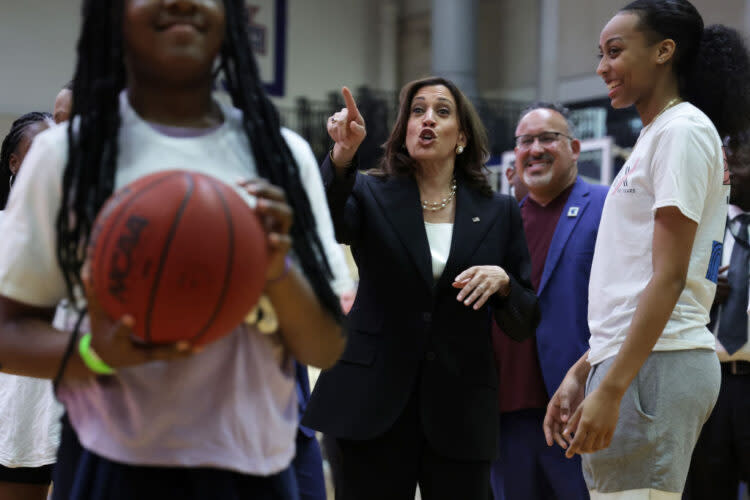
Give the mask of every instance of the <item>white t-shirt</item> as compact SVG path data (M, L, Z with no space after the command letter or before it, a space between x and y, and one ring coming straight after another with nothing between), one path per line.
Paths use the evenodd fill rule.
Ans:
M28 377L0 373L0 465L11 468L22 467L38 467L55 463L57 451L60 440L60 418L62 414L62 407L54 397L51 381ZM4 215L4 211L0 211L0 223ZM56 326L60 327L57 315Z
M655 210L662 207L675 206L684 215L698 224L687 275L686 285L654 349L658 351L696 349L714 349L714 337L706 327L715 291L727 210L728 185L724 185L724 165L721 141L715 128L706 115L690 103L684 102L669 109L643 129L630 157L614 181L605 202L594 253L589 289L590 364L597 364L617 354L626 337L642 292L652 277L652 246Z
M241 325L233 333L206 346L204 351L188 358L169 362L158 361L118 370L118 375L62 384L59 394L83 447L112 460L130 464L220 468L256 475L270 475L287 467L294 455L297 417L294 365L289 357L280 365L275 356L279 340L273 335L261 335L254 326ZM61 180L67 155L67 126L53 127L35 137L12 191L4 220L0 224L0 293L21 302L42 307L54 307L66 294L64 279L57 262L55 222L61 199ZM233 185L241 178L253 178L257 172L241 122L241 112L223 104L224 123L214 131L198 137L178 138L160 134L135 114L123 92L121 99L122 123L119 134L119 154L115 188L120 187L144 175L161 170L183 168L211 175ZM282 131L299 166L326 252L338 251L317 166L306 142L289 130Z
M0 464L6 467L38 467L54 463L60 439L60 419L62 408L53 395L51 380L46 380L0 373Z

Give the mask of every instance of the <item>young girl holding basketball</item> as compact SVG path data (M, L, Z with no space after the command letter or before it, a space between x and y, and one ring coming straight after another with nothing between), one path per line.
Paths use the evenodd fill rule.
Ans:
M330 225L320 181L303 186L299 178L316 165L301 160L309 149L300 137L280 129L277 114L264 93L249 47L243 0L85 0L73 90L73 108L70 123L39 135L15 184L0 231L0 367L4 372L51 379L68 360L57 392L67 411L53 484L55 499L247 498L260 499L296 499L291 464L297 423L293 359L319 367L331 366L343 348L338 300L331 288L325 251L331 232L323 243L315 225ZM262 335L253 325L244 325L198 352L185 345L144 348L131 342L132 317L110 319L102 312L89 288L83 259L95 216L113 190L151 172L176 168L190 169L217 177L257 197L257 211L265 223L271 260L265 292L279 319L278 335ZM81 357L78 346L66 357L68 337L48 324L54 307L63 297L78 298L85 292L93 348ZM235 107L220 103L211 96L217 67L221 70ZM104 376L100 363L91 363L92 351L116 373ZM286 354L278 356L278 339ZM285 257L290 249L294 263Z
M548 444L557 441L569 454L583 453L583 469L592 498L680 498L696 439L718 396L720 376L713 335L706 327L716 284L727 211L728 184L725 180L721 136L731 135L747 127L750 120L750 61L739 34L723 26L704 27L700 13L686 0L638 0L626 6L604 26L599 43L601 58L597 71L607 84L613 108L635 105L644 126L631 155L613 183L605 203L591 271L589 315L590 351L573 367L550 402L544 426Z

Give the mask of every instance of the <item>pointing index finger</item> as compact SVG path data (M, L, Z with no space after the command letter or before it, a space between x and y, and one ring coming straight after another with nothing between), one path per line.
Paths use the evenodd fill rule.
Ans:
M355 120L360 114L358 110L357 106L351 92L347 87L342 87L342 94L345 101L348 114L347 118L350 120Z

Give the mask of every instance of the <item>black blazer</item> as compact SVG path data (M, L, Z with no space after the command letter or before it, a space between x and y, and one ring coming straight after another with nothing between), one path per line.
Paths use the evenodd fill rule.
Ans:
M338 438L365 440L381 435L393 425L416 390L424 433L435 450L448 457L470 460L495 459L498 428L497 378L490 334L491 311L505 333L518 341L532 336L539 318L536 296L529 283L530 261L517 202L506 195L484 196L467 186L462 177L457 177L456 210L450 254L442 277L434 283L430 253L416 181L410 177L379 178L351 171L337 177L328 157L321 168L337 239L350 245L359 270L360 281L356 299L348 318L348 344L338 364L320 375L302 423ZM476 311L455 300L458 290L450 286L456 276L472 265L501 265L511 277L510 295Z

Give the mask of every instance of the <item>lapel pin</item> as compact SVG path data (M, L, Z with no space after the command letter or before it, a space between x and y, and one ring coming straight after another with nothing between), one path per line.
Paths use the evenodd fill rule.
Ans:
M572 218L573 217L577 217L577 216L579 212L579 207L575 206L571 207L569 207L569 209L567 213L567 216Z
M472 220L472 222L476 223L480 221L480 218L478 217L473 217Z

